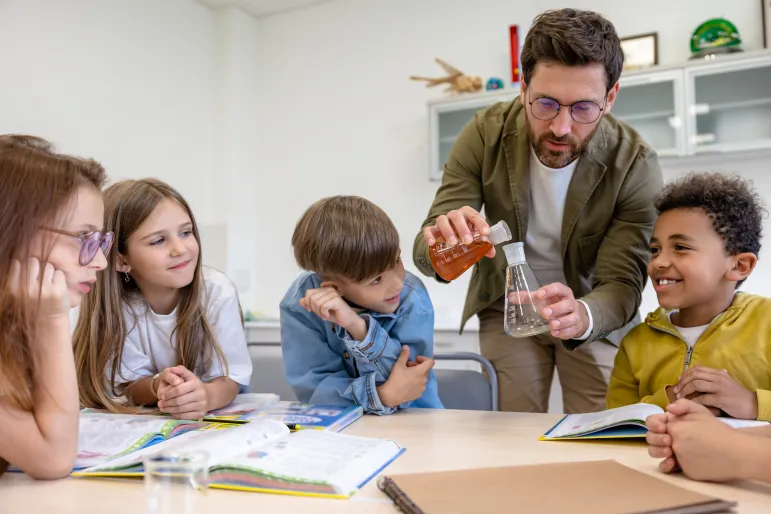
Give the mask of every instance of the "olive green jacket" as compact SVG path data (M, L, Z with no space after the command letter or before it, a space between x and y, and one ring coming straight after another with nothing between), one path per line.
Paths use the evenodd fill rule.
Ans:
M572 349L585 342L605 337L617 346L624 334L640 321L638 311L647 278L646 268L649 257L649 241L657 215L653 201L664 183L655 151L633 129L609 115L604 115L575 170L566 196L562 225L562 261L567 284L590 308L593 320L593 329L588 339L565 341L565 346ZM517 99L511 102L499 103L477 113L461 132L444 168L442 182L422 228L433 225L438 216L463 206L469 206L479 211L484 205L485 215L491 224L503 219L510 226L514 241L524 241L527 232L530 195L529 173L530 145L523 104ZM492 304L504 295L506 262L504 252L498 251L494 259L484 258L474 266L461 323L461 330L469 318ZM432 268L421 230L415 241L412 258L420 271L441 281Z

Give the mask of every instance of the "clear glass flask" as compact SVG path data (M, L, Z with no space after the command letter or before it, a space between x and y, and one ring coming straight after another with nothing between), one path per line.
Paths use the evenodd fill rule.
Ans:
M550 331L549 322L541 316L541 312L547 305L547 299L536 298L535 293L542 287L526 261L523 242L516 242L503 247L507 260L505 309L504 318L504 327L507 334L516 338L528 337Z

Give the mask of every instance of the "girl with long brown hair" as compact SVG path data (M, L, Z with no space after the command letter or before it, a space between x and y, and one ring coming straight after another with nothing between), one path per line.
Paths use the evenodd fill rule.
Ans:
M202 266L198 227L189 205L175 189L157 179L119 181L105 190L105 226L115 233L116 255L110 262L94 294L83 304L73 339L79 380L81 401L85 406L122 412L146 405L157 405L160 410L181 419L199 419L207 412L227 405L249 384L252 366L245 339L236 289L230 280L220 272Z
M97 162L56 153L49 142L32 136L0 135L0 142L0 299L0 473L10 464L36 478L58 478L70 473L77 452L79 403L69 318L70 309L77 306L94 285L98 271L106 267L106 257L112 242L112 234L102 232L104 206L100 189L105 179L104 169Z

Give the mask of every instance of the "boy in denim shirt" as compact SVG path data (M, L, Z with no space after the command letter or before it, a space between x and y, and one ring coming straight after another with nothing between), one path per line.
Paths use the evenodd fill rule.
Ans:
M337 196L319 200L306 211L296 226L292 239L295 257L300 267L310 270L298 276L280 303L280 319L283 357L287 380L301 402L319 404L360 404L366 413L382 415L407 407L442 408L432 367L434 312L429 296L420 279L405 271L401 258L398 232L386 214L371 202L356 196Z

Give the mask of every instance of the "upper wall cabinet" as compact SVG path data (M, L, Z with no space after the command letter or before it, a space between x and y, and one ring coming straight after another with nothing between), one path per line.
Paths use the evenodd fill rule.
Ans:
M679 71L663 71L663 72L623 77L620 81L620 88L611 112L619 119L634 127L646 141L654 147L660 156L674 156L684 153L686 145L685 120L683 116L685 100L683 92L684 78Z
M713 60L694 60L679 66L662 66L624 74L620 80L620 90L611 113L637 130L657 151L661 157L678 157L711 152L736 152L771 148L771 52L764 50L719 57ZM513 100L519 93L518 87L494 92L486 92L432 100L428 102L430 163L429 179L440 180L444 164L460 131L476 112L497 102Z
M473 117L476 112L498 102L511 101L519 95L519 89L510 88L495 92L487 92L461 95L454 97L431 100L429 104L429 130L430 168L429 179L434 180L441 180L442 171L457 137L463 128Z
M711 64L685 69L687 111L688 153L721 152L764 149L771 147L771 53L757 58L724 63L714 60Z

